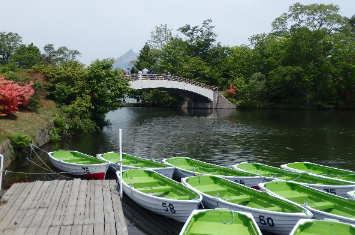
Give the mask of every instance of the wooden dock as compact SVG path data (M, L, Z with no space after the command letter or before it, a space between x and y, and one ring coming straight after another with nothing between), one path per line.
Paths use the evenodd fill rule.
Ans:
M40 235L45 234L73 234L78 235L83 234L93 234L97 235L106 234L128 234L127 227L123 213L121 201L116 188L117 183L113 180L87 180L75 179L73 180L39 181L28 183L18 183L13 185L5 194L1 199L0 214L0 234L7 235L31 234L32 235L36 234Z

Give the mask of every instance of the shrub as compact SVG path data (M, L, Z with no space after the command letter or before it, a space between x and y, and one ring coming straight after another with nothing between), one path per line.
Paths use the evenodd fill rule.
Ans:
M35 91L32 87L33 83L34 82L30 82L22 86L11 80L7 80L3 77L0 77L0 116L5 116L9 113L13 113L17 111L20 105L21 106L26 106L26 105L31 98Z

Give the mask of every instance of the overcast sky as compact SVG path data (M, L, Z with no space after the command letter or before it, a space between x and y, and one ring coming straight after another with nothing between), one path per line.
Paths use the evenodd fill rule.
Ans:
M350 17L355 14L355 0L319 1L301 0L297 1L285 0L195 0L64 0L57 1L51 0L1 0L0 32L11 32L18 33L22 38L24 44L33 43L43 51L43 47L47 44L53 44L56 49L61 46L65 46L73 50L78 50L81 54L80 61L88 65L95 59L117 58L125 53L130 49L137 53L141 50L146 41L150 39L150 32L162 24L167 24L168 28L172 29L175 35L178 28L188 24L192 26L201 26L203 21L207 19L212 19L212 23L215 27L214 32L218 35L216 40L225 46L236 46L249 43L248 38L253 35L271 32L271 22L283 13L288 12L289 7L297 2L306 5L314 3L334 4L340 6L340 15Z

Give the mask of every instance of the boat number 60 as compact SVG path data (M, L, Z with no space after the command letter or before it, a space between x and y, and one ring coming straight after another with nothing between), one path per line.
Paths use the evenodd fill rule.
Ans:
M265 221L265 217L261 215L259 215L259 221L261 225L269 225L270 227L274 227L274 223L272 218L268 217L267 217Z
M166 203L162 203L162 205L164 209L164 211L169 211L169 209L171 213L175 213L176 212L174 208L173 204L169 204L167 205Z
M87 167L82 167L83 170L88 174L90 174L89 168Z

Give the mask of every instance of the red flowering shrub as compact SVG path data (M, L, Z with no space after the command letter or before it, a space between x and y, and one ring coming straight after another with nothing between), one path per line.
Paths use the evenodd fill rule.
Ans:
M9 113L13 113L17 111L20 105L21 106L26 106L27 103L31 98L34 93L35 92L33 88L32 89L33 82L31 82L23 86L18 85L17 83L11 80L7 80L3 77L0 77L0 116L5 116Z
M231 86L230 84L230 89L228 89L225 91L227 95L232 97L235 96L237 90L235 88L233 83Z

